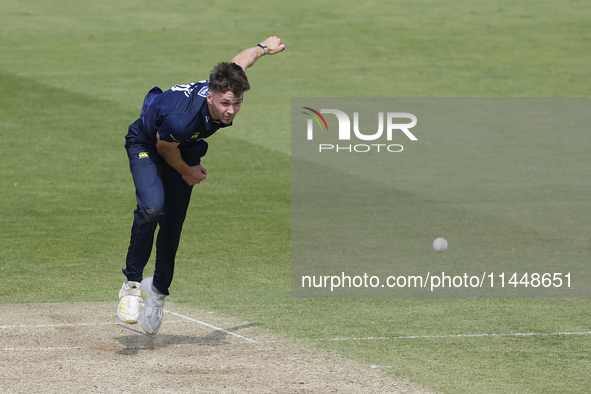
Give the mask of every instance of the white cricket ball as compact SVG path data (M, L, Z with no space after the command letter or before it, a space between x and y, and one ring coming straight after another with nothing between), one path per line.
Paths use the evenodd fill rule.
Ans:
M441 253L446 251L448 247L448 243L446 239L444 238L439 237L433 241L433 249L437 252Z

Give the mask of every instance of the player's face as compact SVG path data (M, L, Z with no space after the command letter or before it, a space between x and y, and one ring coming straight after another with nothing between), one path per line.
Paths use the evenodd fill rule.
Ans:
M213 119L220 121L225 124L230 124L240 109L243 99L243 95L236 97L231 91L223 92L224 93L208 91L207 96L208 108Z

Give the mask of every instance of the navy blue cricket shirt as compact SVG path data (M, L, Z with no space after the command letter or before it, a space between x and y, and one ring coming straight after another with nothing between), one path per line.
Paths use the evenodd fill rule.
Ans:
M169 142L195 142L211 136L220 128L230 126L231 124L224 124L211 118L206 99L210 81L203 80L186 85L176 85L164 92L158 86L151 89L145 98L141 113L141 117L145 131L145 142L156 143L156 132L158 132L161 140Z

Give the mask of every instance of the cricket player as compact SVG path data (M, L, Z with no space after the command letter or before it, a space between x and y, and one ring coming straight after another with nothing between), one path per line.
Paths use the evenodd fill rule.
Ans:
M164 304L173 276L176 254L193 186L207 179L207 170L200 164L209 144L204 140L220 129L231 126L234 118L240 109L244 94L250 87L245 71L264 55L272 55L282 52L286 46L280 38L273 36L239 53L230 61L217 64L210 73L209 79L185 85L177 85L164 92L156 86L146 95L139 119L130 125L125 143L136 192L137 206L135 210L124 274L126 278L119 292L118 316L124 323L135 324L141 319L142 327L147 334L156 335L162 322ZM150 257L157 225L159 229L156 239L156 259L153 277L143 278L143 271Z

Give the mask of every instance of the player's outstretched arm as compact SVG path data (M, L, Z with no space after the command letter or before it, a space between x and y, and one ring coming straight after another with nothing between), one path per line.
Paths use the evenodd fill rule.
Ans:
M258 45L244 50L237 54L232 60L232 62L238 64L245 70L253 65L261 57L266 54L271 55L282 52L285 48L285 45L281 39L275 36L271 36L260 43L267 47L266 52L264 47Z

